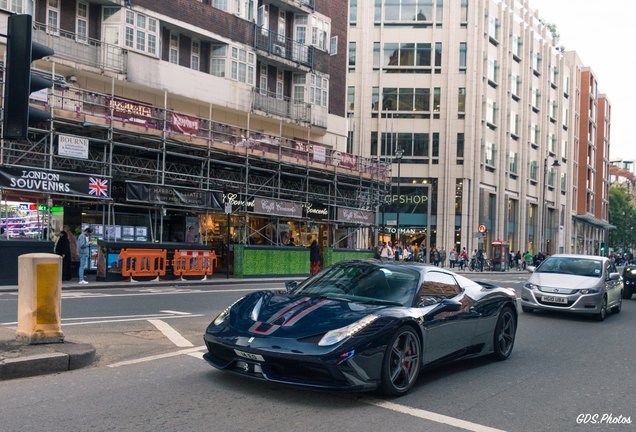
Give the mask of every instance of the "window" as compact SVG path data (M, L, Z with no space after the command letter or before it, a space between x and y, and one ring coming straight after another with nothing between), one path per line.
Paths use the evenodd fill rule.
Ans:
M347 90L347 110L351 112L353 112L355 108L355 87L353 86L349 86Z
M328 40L330 39L330 21L326 18L321 18L317 16L312 16L312 40L311 44L316 47L322 50L326 51L327 47L326 45Z
M315 74L309 74L309 103L318 106L327 107L328 103L328 81L327 79Z
M456 157L459 158L463 158L464 156L464 133L457 133L457 142Z
M218 9L220 9L224 11L229 12L228 4L228 0L212 0L212 6Z
M433 111L437 113L439 113L441 108L441 88L437 87L435 89L434 87L433 104Z
M254 63L256 62L256 58L252 52L248 52L242 48L232 47L232 64L231 62L232 71L230 77L231 79L248 84L254 85Z
M374 42L373 45L373 68L379 68L380 66L381 49L381 45L380 42Z
M509 168L510 174L514 175L518 174L518 157L517 153L513 152L509 152Z
M169 42L169 62L174 64L178 64L179 48L179 34L171 32Z
M485 164L489 166L494 167L495 163L495 147L493 143L486 142L485 145Z
M76 26L76 41L83 43L88 43L88 5L85 1L77 1Z
M541 54L538 52L533 52L532 55L532 66L535 72L536 75L540 72L541 64Z
M467 57L467 43L465 42L460 42L459 47L459 70L462 71L466 71Z
M338 51L338 36L332 36L330 42L330 52L329 50L330 55L337 55Z
M431 156L434 158L438 158L439 156L440 142L440 134L437 132L433 133L432 134L432 152Z
M540 102L540 90L536 88L532 88L531 91L531 101L533 110L537 111L539 110Z
M488 61L487 76L489 83L490 84L496 86L497 80L498 69L497 60L493 59L489 59Z
M348 60L348 64L350 68L351 69L355 69L356 61L356 42L349 42Z
M436 271L430 271L425 274L424 279L416 296L417 307L425 307L439 303L443 300L452 298L463 292L452 275Z
M48 0L47 5L47 23L49 28L49 32L56 35L59 34L59 0Z
M459 88L458 91L458 113L460 114L464 114L465 112L466 93L466 89L464 88Z
M221 77L225 77L226 53L226 46L213 45L211 46L210 61L210 74L216 76Z
M235 0L235 14L240 17L249 21L253 21L253 14L254 0Z
M436 42L435 45L435 64L436 70L437 72L441 72L442 60L442 43L440 42Z
M276 77L277 75L276 84L276 99L282 100L284 96L284 80L283 73L282 71L278 71Z
M538 178L538 162L536 161L530 161L529 168L529 176L531 181L536 182Z
M494 16L490 16L489 21L489 27L488 34L491 41L496 43L498 40L499 33L498 35L499 27L499 21L498 17Z
M511 111L510 116L510 132L514 139L518 137L520 118L519 114Z
M462 25L466 25L468 21L468 0L461 0L460 3L460 21Z
M349 5L349 18L350 24L352 24L356 23L357 19L357 15L358 11L357 6L357 0L350 0Z
M514 58L519 61L521 57L521 51L522 43L521 38L520 36L515 34L512 39L512 53Z
M200 42L196 40L192 40L191 45L191 58L190 65L191 69L196 70L200 70Z
M125 38L124 42L126 47L140 51L147 52L148 54L157 55L158 26L156 20L139 13L127 9L125 20ZM170 52L169 62L178 63L178 34L175 34L177 41L176 49L177 61L172 62L172 52ZM173 34L170 35L170 49L172 49L173 39Z
M305 94L306 74L294 74L293 77L292 98L294 102L305 102Z
M496 118L497 110L497 106L495 101L488 99L486 105L486 120L489 125L494 126L497 124Z
M385 43L383 49L383 58L380 60L380 44L376 42L374 45L374 67L382 67L387 68L389 72L393 72L398 68L404 69L408 68L417 70L424 69L429 73L432 65L432 45L428 43ZM435 65L441 72L442 50L442 43L435 43Z
M383 89L382 100L382 110L387 111L404 111L408 112L417 111L430 111L430 89L426 88L387 88L389 87ZM377 110L377 99L374 103L374 110ZM373 89L376 90L377 86Z
M18 14L28 14L33 15L33 0L0 0L0 8Z
M538 125L534 124L533 123L530 127L530 143L535 146L539 146L540 136L540 129Z
M511 92L513 99L518 100L519 100L520 96L521 88L521 77L513 74L511 77Z

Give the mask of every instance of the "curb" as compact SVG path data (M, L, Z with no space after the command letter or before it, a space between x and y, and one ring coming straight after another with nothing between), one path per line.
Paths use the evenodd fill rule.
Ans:
M29 345L14 345L14 348L22 354L27 354L9 358L0 359L0 380L6 380L68 371L84 367L89 365L94 361L96 352L95 348L91 344L65 342L59 344ZM27 355L30 350L34 351L43 350L48 351L35 354Z

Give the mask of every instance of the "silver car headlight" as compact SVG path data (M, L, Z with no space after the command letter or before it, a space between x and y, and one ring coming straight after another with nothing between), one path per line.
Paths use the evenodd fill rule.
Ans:
M523 285L525 289L526 288L532 290L539 290L539 286L535 284L528 282Z
M599 289L597 288L589 288L587 289L581 289L580 292L582 294L589 294L598 293L599 291Z
M231 308L236 304L245 298L245 295L234 302L223 311L216 316L216 318L214 318L213 323L216 327L220 325L229 317Z
M379 318L379 316L371 314L347 326L327 332L321 339L318 344L320 346L330 346L350 337Z

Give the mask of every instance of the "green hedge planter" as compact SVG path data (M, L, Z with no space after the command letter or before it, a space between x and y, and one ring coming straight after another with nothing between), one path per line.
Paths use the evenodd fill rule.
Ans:
M324 248L324 266L327 267L336 263L339 262L352 259L365 259L374 258L374 251L370 250L358 250L342 249Z

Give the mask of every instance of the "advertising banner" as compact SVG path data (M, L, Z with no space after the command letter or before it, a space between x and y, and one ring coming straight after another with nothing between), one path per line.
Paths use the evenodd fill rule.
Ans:
M60 134L58 137L58 155L63 156L81 159L88 159L89 153L89 139L80 137Z
M301 218L303 213L301 203L264 198L254 198L254 212L268 215Z
M171 123L173 131L187 134L194 135L198 134L200 122L198 118L191 117L183 114L171 113Z
M100 198L109 198L109 180L106 178L80 174L72 174L35 168L27 168L2 166L0 169L0 188L66 195L82 196Z
M342 222L352 223L359 224L372 225L374 221L374 213L371 211L359 209L347 208L341 207L337 209L337 221Z
M324 205L319 203L308 202L308 203L303 204L303 217L316 220L327 220L329 216L329 206Z
M130 202L137 202L169 205L213 209L222 209L223 193L219 191L202 190L146 183L126 182L126 200Z
M132 123L148 127L155 127L158 121L152 117L152 107L138 102L121 98L116 98L112 99L107 99L107 108L113 108L113 117L127 123Z

